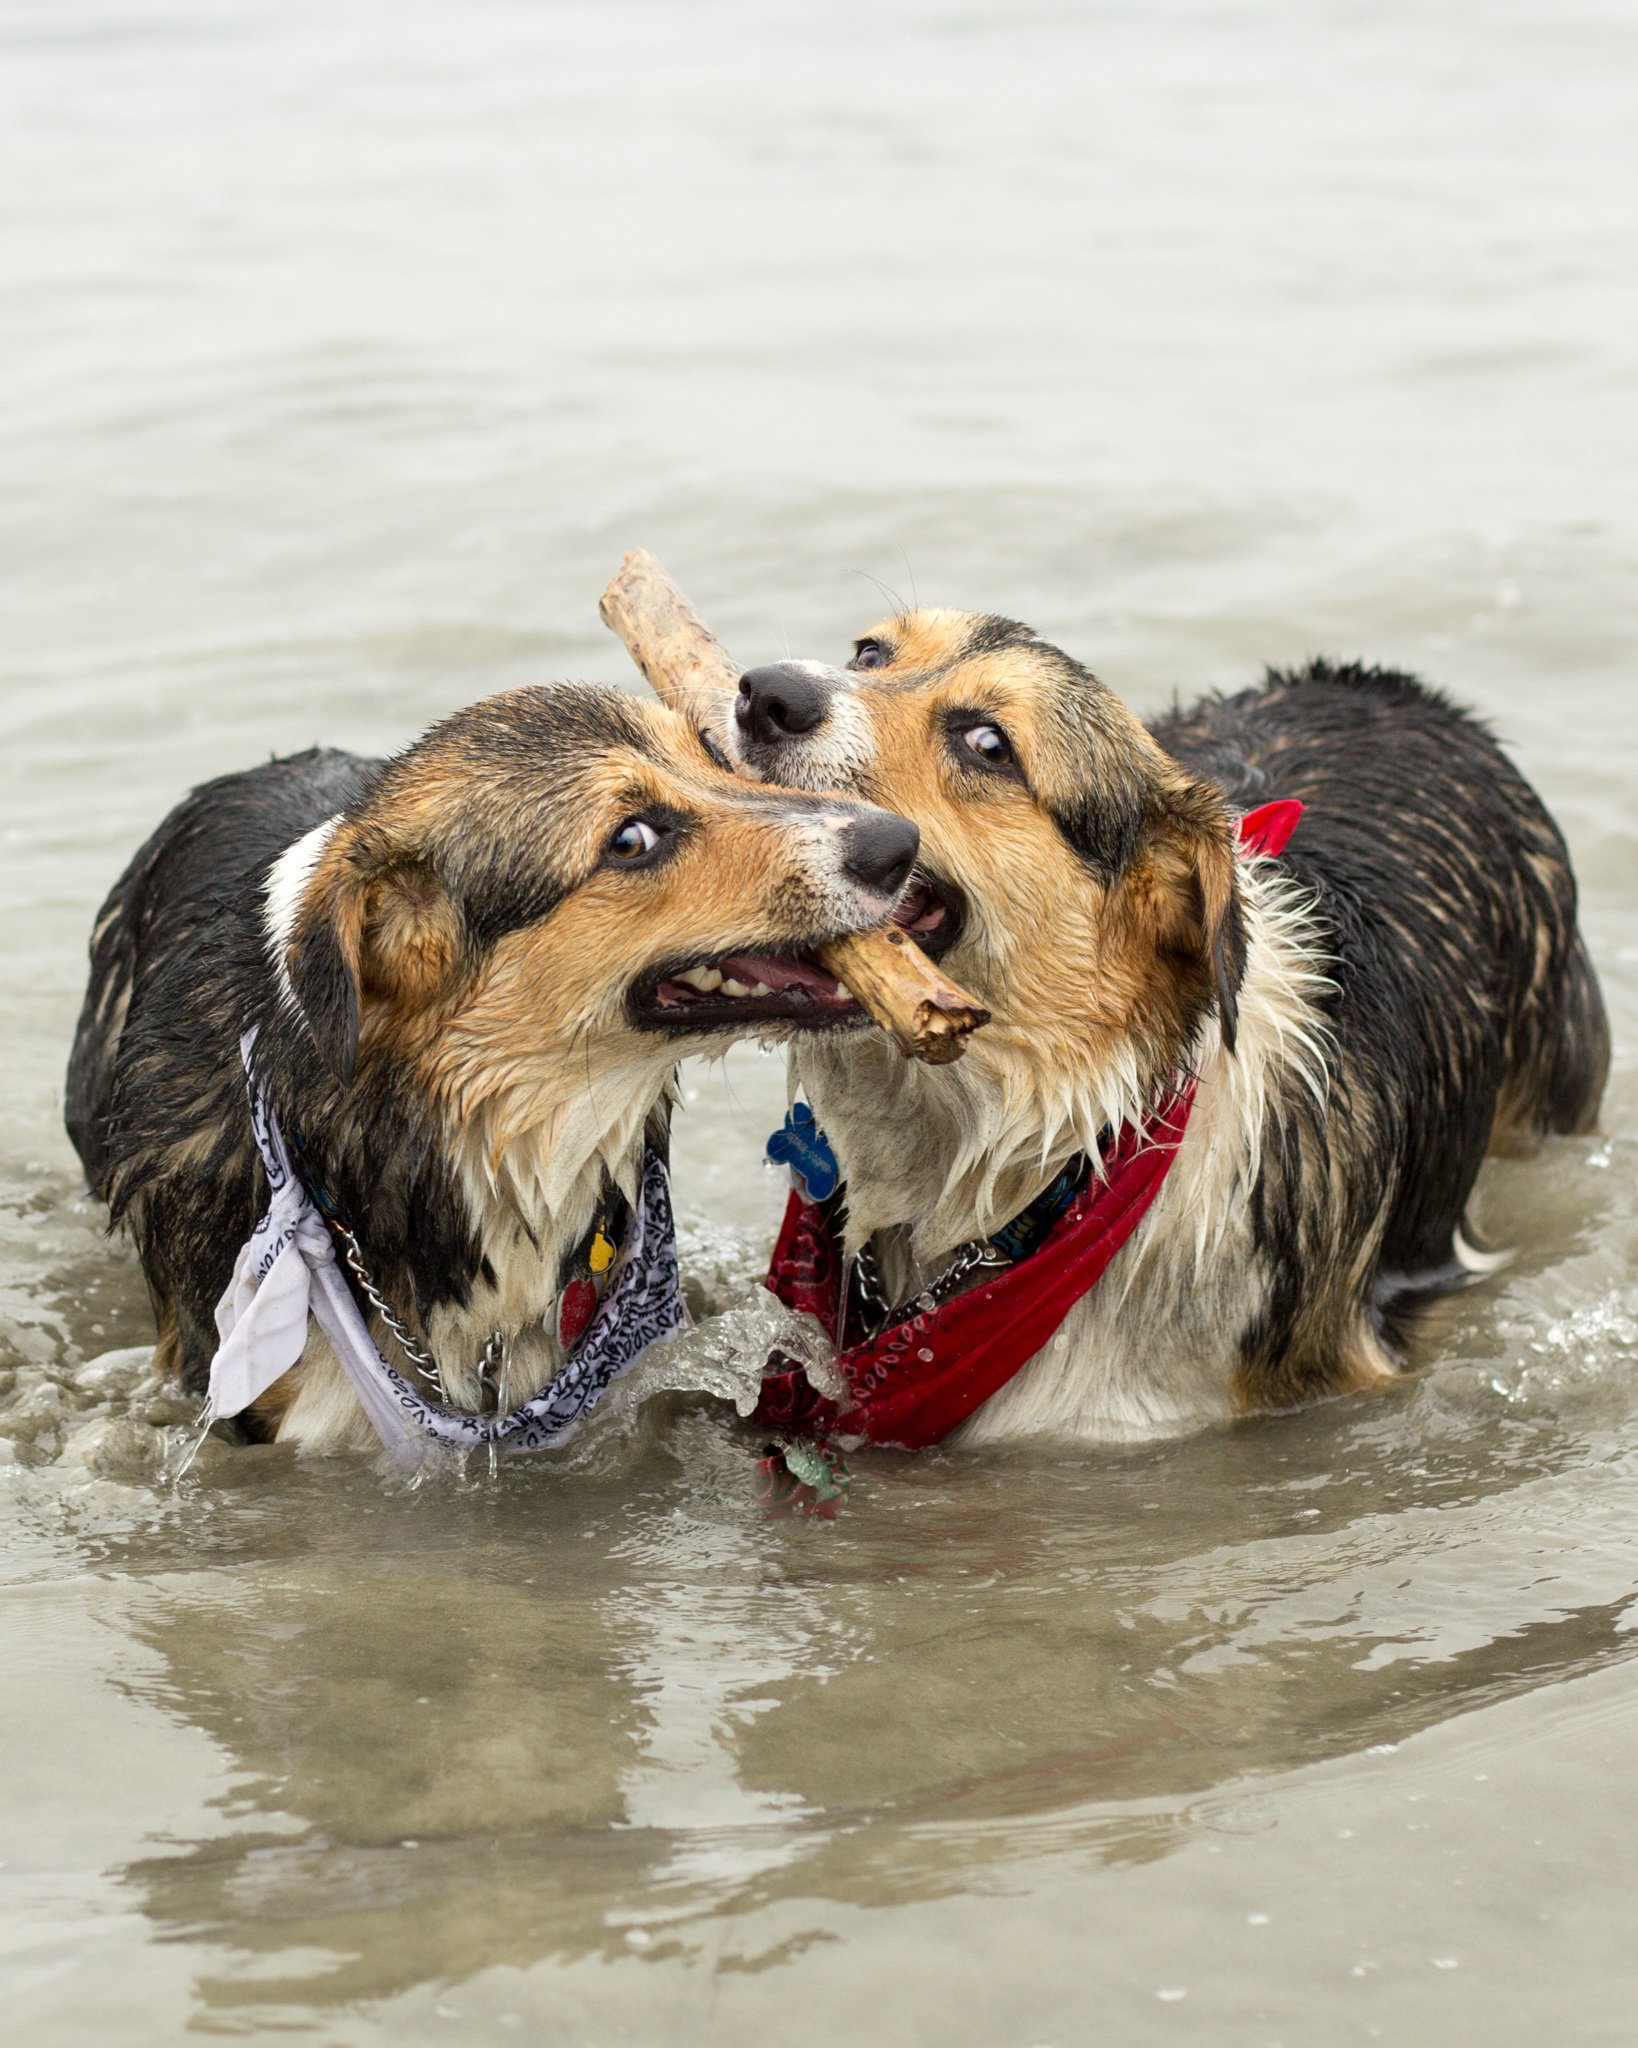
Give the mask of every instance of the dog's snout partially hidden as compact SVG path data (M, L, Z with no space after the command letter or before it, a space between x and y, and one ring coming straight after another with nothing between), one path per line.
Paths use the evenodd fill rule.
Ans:
M733 714L741 735L754 745L769 746L816 731L826 719L831 698L840 681L819 663L783 662L754 668L742 675Z
M846 825L842 837L842 865L846 873L872 891L896 899L908 879L919 849L920 833L916 824L887 811L866 810L864 814Z

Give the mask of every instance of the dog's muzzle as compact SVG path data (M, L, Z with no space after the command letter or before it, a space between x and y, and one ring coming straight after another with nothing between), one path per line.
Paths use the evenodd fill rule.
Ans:
M820 663L789 661L757 667L742 674L733 713L737 735L749 754L759 754L820 732L830 715L832 698L848 685L845 675Z

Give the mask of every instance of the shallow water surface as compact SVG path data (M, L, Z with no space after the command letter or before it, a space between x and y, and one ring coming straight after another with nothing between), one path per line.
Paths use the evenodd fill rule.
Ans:
M1604 4L951 6L380 5L16 2L0 12L0 199L7 357L0 897L10 972L0 995L0 1595L6 1654L0 1977L8 2019L31 2045L307 2033L326 2043L511 2040L1335 2043L1625 2041L1634 2034L1638 1599L1638 774L1630 713L1638 437L1631 10ZM1603 1131L1485 1171L1478 1225L1521 1252L1505 1276L1442 1307L1416 1374L1392 1394L1169 1444L858 1460L837 1522L772 1520L754 1498L755 1441L722 1415L656 1407L527 1469L405 1490L364 1465L213 1446L179 1487L156 1470L187 1410L147 1379L148 1313L130 1254L105 1243L60 1127L61 1080L93 910L134 845L190 782L317 739L379 751L483 691L565 675L626 679L594 599L626 546L656 547L739 654L835 653L898 593L1024 616L1145 708L1320 650L1414 666L1490 716L1567 828L1618 1039ZM779 1065L750 1051L686 1077L677 1180L696 1295L731 1301L757 1268L780 1198L759 1151L785 1104Z

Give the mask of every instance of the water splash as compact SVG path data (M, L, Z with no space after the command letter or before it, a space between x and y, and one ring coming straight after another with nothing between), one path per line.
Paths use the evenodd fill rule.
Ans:
M740 1416L748 1416L756 1406L770 1358L776 1352L801 1369L818 1392L835 1400L844 1390L835 1366L835 1351L817 1319L791 1311L759 1284L748 1284L726 1302L710 1320L695 1325L651 1349L600 1405L611 1417L627 1415L660 1392L703 1392L732 1403Z

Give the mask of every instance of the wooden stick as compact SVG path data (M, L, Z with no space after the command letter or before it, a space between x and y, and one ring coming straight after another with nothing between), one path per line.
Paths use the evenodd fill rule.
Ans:
M738 668L652 554L639 550L626 555L620 571L601 596L600 611L660 698L718 737L726 733L729 709L738 686ZM891 924L829 943L817 950L819 959L906 1054L933 1065L958 1060L972 1032L988 1022L991 1013L944 976L901 928Z
M625 555L621 569L603 592L599 606L602 619L621 640L654 691L664 701L721 740L726 734L730 707L737 692L740 671L653 555L640 549Z
M818 949L820 963L841 981L877 1024L890 1033L902 1052L929 1064L942 1065L961 1058L970 1035L989 1021L991 1013L940 972L903 929L893 924L842 938Z

